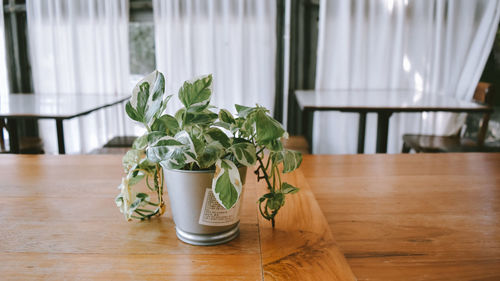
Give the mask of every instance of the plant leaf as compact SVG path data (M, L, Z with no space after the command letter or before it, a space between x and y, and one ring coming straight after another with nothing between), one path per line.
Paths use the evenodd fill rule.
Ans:
M148 139L147 134L145 134L141 136L134 140L133 145L132 143L132 148L138 150L143 150L147 147L148 143Z
M242 185L239 172L236 166L232 161L225 159L218 159L216 163L216 169L212 183L212 190L218 203L224 207L225 209L229 209L235 205L241 193L242 189Z
M214 122L218 117L218 115L207 109L199 112L186 112L185 121L184 125L182 126L187 126L195 124L209 124Z
M228 110L222 109L219 112L219 117L220 121L230 124L234 124L235 122L235 120L231 113Z
M283 182L282 186L281 187L281 192L284 194L293 194L299 191L299 188L296 187L287 183L288 182Z
M237 161L241 164L245 166L251 166L255 164L256 160L256 150L254 145L248 142L239 142L241 143L236 143L231 146L230 150L234 155Z
M221 130L217 128L213 127L205 131L204 134L207 143L215 142L219 142L224 148L228 148L231 145L229 137Z
M287 173L293 171L299 167L302 161L302 155L300 152L291 150L282 150L284 151L275 152L271 152L270 156L275 164L283 163L283 173Z
M123 156L122 161L122 165L124 169L127 173L133 167L138 164L143 156L144 155L142 151L134 149L131 149Z
M280 138L284 135L285 131L282 127L281 124L271 117L266 114L266 113L262 111L258 111L256 114L256 126L257 134L256 138L259 143L264 145L270 142Z
M177 133L179 132L180 128L179 129L179 124L176 118L170 115L166 114L155 120L151 127L151 130L156 131L160 131L165 133L168 135L173 136Z
M268 199L266 204L268 208L275 211L280 209L285 203L285 195L282 193L278 193L280 192L276 193L271 193L271 197L269 198Z
M207 145L206 145L198 156L198 161L200 168L208 168L214 165L218 159L222 157L224 154L224 147L217 141L213 142L211 142Z
M239 117L246 118L247 116L248 115L254 111L258 109L254 107L249 107L241 105L235 104L235 107Z
M178 95L180 100L187 109L192 109L195 111L200 111L206 109L210 101L211 94L212 90L212 75L211 74L202 76L191 81L186 81L181 88Z
M142 123L147 126L161 113L160 110L168 100L168 98L163 99L162 97L164 93L165 85L165 80L163 74L157 71L154 71L145 77L134 87L131 99L126 103L126 111L130 118L134 120Z

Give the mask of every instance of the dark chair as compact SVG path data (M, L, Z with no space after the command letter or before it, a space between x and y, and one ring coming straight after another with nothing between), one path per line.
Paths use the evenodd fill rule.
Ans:
M127 147L125 148L130 148L137 137L138 136L118 136L113 138L104 145L104 148L122 148Z
M494 144L489 144L484 142L488 129L488 125L490 117L490 113L486 113L482 115L477 134L475 137L469 136L462 136L463 127L457 134L450 136L418 135L410 134L405 134L403 137L403 153L408 153L413 149L416 153L423 152L427 153L434 152L500 152L500 147L498 143ZM480 82L476 89L473 97L473 101L483 104L492 105L494 91L491 84L482 82ZM468 114L467 121L473 119L474 114Z
M5 144L3 128L7 128L5 122L3 118L0 118L0 152L4 152L6 149Z

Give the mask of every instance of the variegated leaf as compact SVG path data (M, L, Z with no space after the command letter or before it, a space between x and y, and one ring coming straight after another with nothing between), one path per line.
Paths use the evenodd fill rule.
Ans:
M212 74L208 75L205 75L194 79L190 81L186 81L183 85L179 91L179 99L187 109L191 112L197 111L201 111L207 108L210 101L211 94L212 90Z
M126 103L126 112L130 118L149 126L152 121L161 113L160 111L165 105L168 100L168 97L164 99L163 97L165 86L165 80L163 74L157 71L154 71L138 82L136 86L134 87L131 99Z
M235 205L240 196L242 189L242 185L239 172L236 166L232 161L225 159L218 159L216 163L216 169L212 183L212 190L218 203L226 209L229 209Z
M255 164L256 160L256 150L254 145L250 143L246 142L239 142L241 143L236 143L231 146L230 150L234 155L239 163L245 166L251 166Z

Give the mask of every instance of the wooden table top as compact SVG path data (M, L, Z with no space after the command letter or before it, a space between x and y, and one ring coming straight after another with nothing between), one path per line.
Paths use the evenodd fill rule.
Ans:
M358 280L500 280L500 154L407 154L396 155L305 156L302 166L302 170L329 224L333 234Z
M276 228L272 229L267 221L259 220L257 216L257 194L261 195L265 186L255 183L255 177L248 177L245 187L245 193L240 223L240 236L227 244L212 247L194 246L183 243L176 238L174 225L170 215L143 222L126 222L113 201L123 174L120 156L91 155L83 156L36 156L0 155L0 238L0 279L76 280L234 280L356 280L334 240L327 222L301 172L285 177L289 183L302 187L302 191L287 201L287 208L279 215Z
M412 112L435 111L460 112L488 112L493 110L490 106L477 104L471 101L466 101L455 98L453 95L438 94L434 94L413 90L396 90L382 89L368 90L354 89L352 90L296 90L295 93L299 106L302 110L306 109L311 110L327 110L354 112L379 112L383 111L396 112Z
M0 118L31 119L69 119L88 114L94 111L121 103L129 99L131 95L118 94L114 95L82 94L67 94L59 95L53 94L49 95L31 94L9 94L2 97L2 103L0 107Z
M284 180L301 187L301 192L291 196L278 216L275 230L257 215L255 202L264 187L249 176L245 189L240 236L228 244L212 247L201 247L184 244L176 238L173 223L169 215L146 222L126 222L113 203L122 172L120 156L30 156L0 155L0 238L0 272L3 279L37 279L158 280L356 280L421 280L500 280L500 154L422 154L417 155L389 155L305 156L302 166L297 172L286 176Z

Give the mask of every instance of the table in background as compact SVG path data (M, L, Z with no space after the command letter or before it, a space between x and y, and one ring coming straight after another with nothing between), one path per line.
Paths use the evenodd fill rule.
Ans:
M0 118L7 118L11 136L10 134L11 152L18 153L17 120L23 120L54 119L56 122L58 145L59 154L65 154L63 120L66 120L86 115L97 110L118 104L126 101L131 96L119 95L90 95L86 94L76 95L63 94L59 95L14 94L9 94L7 98L1 101L0 108Z
M302 165L302 171L311 187L337 241L358 280L500 280L500 153L465 153L460 154L350 155L320 156L305 156Z
M358 142L358 153L363 153L364 149L366 120L366 114L372 112L377 114L377 128L376 153L386 153L387 149L387 142L389 126L389 119L393 113L404 112L453 112L457 113L470 112L491 112L492 108L485 105L480 105L470 101L462 101L450 96L440 95L433 95L411 90L296 90L295 95L299 106L302 111L303 117L304 131L309 142L310 151L312 151L312 125L315 111L330 111L353 112L359 113Z

